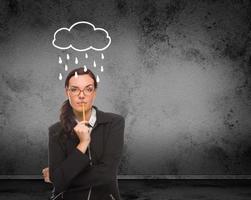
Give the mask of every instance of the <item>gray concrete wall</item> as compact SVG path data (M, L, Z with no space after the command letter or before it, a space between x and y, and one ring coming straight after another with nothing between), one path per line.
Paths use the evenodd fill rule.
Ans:
M170 0L112 1L91 0L87 1L75 1L63 0L57 1L45 0L40 2L28 0L24 1L8 0L0 2L0 69L1 73L0 86L1 93L0 102L1 107L0 116L0 174L5 175L40 174L42 168L47 165L47 157L48 127L58 120L59 110L64 99L64 78L67 73L58 62L58 56L65 58L67 53L72 57L83 57L83 54L68 50L64 51L54 48L51 43L54 33L58 28L67 27L78 21L85 20L106 29L112 38L112 42L109 48L103 52L105 57L103 61L98 60L101 52L89 51L90 59L97 59L97 66L104 65L104 71L100 76L101 80L95 104L102 110L122 114L126 119L124 156L121 163L120 174L168 174L172 175L247 174L251 173L251 64L251 4L249 0L201 1ZM77 66L71 59L68 63L69 70L87 63L83 58ZM63 75L63 81L57 79L60 71ZM97 69L91 68L97 73Z

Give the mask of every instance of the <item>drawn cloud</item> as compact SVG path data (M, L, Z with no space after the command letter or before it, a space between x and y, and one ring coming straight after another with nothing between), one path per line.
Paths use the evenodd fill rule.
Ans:
M52 42L53 46L59 49L65 50L71 48L77 51L87 51L89 50L102 51L109 47L110 43L111 43L111 39L108 33L105 29L101 28L96 28L92 23L85 21L82 21L75 23L69 28L61 28L57 30L54 34L54 38Z

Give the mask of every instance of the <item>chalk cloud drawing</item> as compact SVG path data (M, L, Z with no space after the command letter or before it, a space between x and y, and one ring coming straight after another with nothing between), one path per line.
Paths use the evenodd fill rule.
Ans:
M85 21L79 21L70 26L70 28L59 28L54 34L52 43L54 47L63 50L67 50L71 49L78 52L85 52L83 59L76 56L70 56L68 52L65 57L60 55L58 58L58 63L64 66L64 70L68 72L69 66L68 62L73 58L75 65L81 65L85 71L87 70L86 63L81 63L85 60L91 59L87 52L90 50L97 52L103 51L109 47L111 43L111 38L106 30L102 28L95 27L92 23ZM99 63L94 59L92 63L92 67L95 68L99 65L96 64ZM104 65L100 64L100 68L101 73L104 72ZM62 73L59 73L58 79L61 80L63 79ZM102 52L100 55L101 61L104 60L104 55ZM101 80L97 74L96 79L98 83ZM76 77L79 75L77 74L74 76Z

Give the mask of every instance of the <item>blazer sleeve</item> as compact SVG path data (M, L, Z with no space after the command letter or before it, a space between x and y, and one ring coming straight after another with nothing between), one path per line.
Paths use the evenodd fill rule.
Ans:
M74 186L80 187L84 189L85 188L106 184L110 182L116 178L117 173L117 169L122 155L124 142L124 133L125 121L123 117L120 116L113 120L111 127L108 138L105 145L104 152L103 156L99 164L90 166L89 168L81 172L81 174L75 178L73 182Z
M88 166L89 166L90 160L87 155L82 153L81 151L76 148L72 151L70 155L66 156L66 153L60 142L58 135L58 134L53 133L55 132L50 128L49 129L49 163L49 177L55 189L56 194L66 190L69 186L72 180L83 170Z

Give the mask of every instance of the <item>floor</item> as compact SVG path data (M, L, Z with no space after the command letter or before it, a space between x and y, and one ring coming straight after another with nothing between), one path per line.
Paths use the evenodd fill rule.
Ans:
M121 195L124 200L251 200L251 180L119 180L119 186ZM0 200L43 200L48 199L51 189L51 185L45 183L40 180L0 180Z

